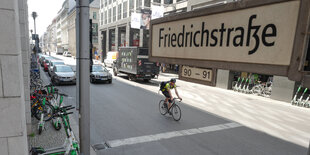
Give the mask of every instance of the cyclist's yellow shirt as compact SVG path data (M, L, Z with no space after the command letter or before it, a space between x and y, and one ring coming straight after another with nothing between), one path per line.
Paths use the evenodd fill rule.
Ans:
M164 89L161 90L164 91L168 91L170 89L176 88L176 84L173 85L173 86L169 84L171 83L167 83L164 88Z

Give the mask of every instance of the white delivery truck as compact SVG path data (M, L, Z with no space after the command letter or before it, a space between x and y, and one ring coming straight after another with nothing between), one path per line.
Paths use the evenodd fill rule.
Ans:
M108 53L107 51L107 56L105 60L104 58L104 63L105 63L107 67L112 67L113 63L113 61L115 61L118 57L118 51L109 51Z

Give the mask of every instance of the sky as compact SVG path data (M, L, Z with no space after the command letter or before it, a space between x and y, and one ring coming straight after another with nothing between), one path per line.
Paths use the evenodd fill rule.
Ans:
M65 0L28 0L28 13L29 19L28 17L29 23L29 34L31 29L34 31L34 21L31 15L33 11L34 12L37 12L38 17L36 19L36 30L40 37L45 32L46 32L47 27L51 24L53 19L56 17L58 12L61 8L64 1Z

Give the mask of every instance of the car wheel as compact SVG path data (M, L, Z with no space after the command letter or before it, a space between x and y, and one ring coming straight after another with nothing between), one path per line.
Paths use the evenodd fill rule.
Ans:
M109 80L108 83L111 84L112 82L112 80Z
M144 82L149 82L151 80L149 79L144 79Z
M51 81L55 86L59 85L59 81L58 83L55 79L56 78L52 78Z
M90 78L90 83L94 83L94 82L93 78Z

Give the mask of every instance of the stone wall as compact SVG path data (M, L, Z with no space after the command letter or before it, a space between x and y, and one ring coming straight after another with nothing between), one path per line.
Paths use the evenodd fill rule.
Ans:
M29 57L28 20L27 0L1 0L0 3L0 66L0 138L0 149L1 155L16 155L27 154L28 150L27 143L26 116L26 112L25 105L29 106Z

